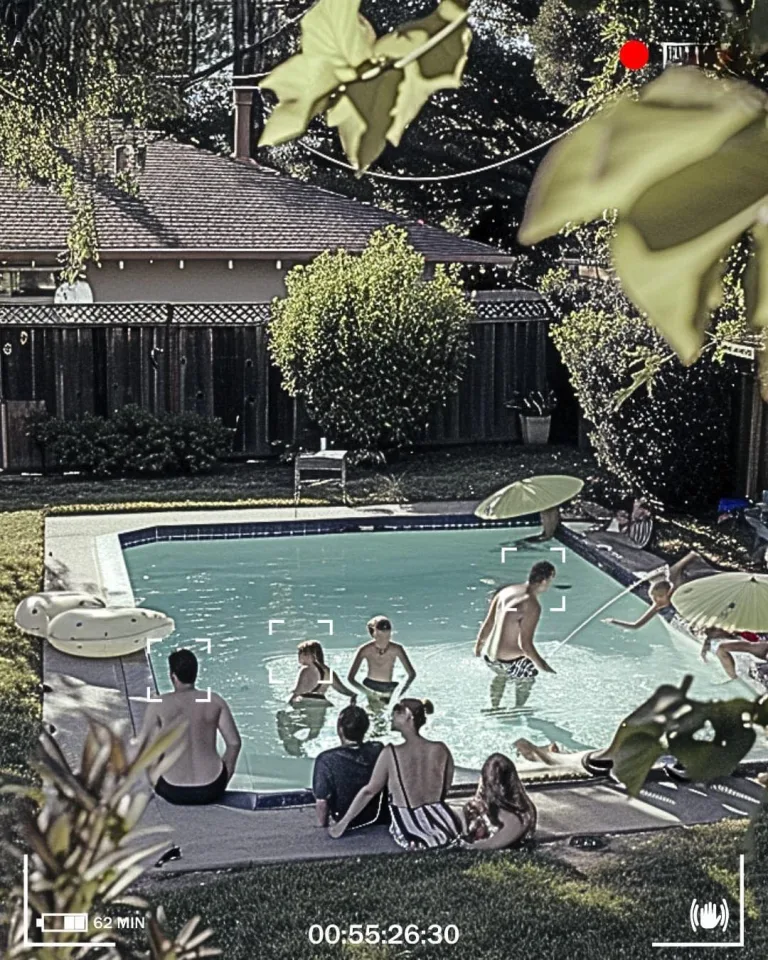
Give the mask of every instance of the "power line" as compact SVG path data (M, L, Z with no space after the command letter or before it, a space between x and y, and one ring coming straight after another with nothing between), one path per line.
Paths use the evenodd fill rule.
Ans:
M430 176L406 176L375 172L369 170L361 171L349 164L323 153L300 140L296 143L307 151L334 165L344 168L357 174L379 179L404 182L434 182L452 180L477 175L520 160L541 149L550 145L570 133L584 122L583 119L566 130L533 147L512 156L471 170L448 174L441 174Z

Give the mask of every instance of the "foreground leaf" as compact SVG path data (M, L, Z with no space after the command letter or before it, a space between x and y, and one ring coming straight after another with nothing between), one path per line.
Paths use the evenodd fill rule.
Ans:
M520 234L521 241L531 244L561 229L567 222L593 220L610 208L618 211L613 251L617 273L629 297L652 321L685 364L691 364L700 354L712 310L719 305L722 294L722 263L734 242L763 216L768 195L768 132L766 128L766 96L743 82L715 80L695 69L673 68L645 88L637 102L626 98L590 120L548 155L534 182Z
M310 120L326 110L331 93L344 83L356 79L358 66L371 60L375 36L369 24L359 14L359 0L320 0L301 20L301 53L290 58L273 70L260 86L277 94L279 101L269 118L259 141L259 145L277 145L305 133Z
M739 698L728 701L697 702L688 698L688 691L693 678L686 675L679 688L665 684L622 722L607 752L613 758L615 774L625 785L630 795L638 795L654 763L666 752L681 761L691 779L705 780L730 774L753 746L756 738L755 726L768 727L768 695L754 701Z

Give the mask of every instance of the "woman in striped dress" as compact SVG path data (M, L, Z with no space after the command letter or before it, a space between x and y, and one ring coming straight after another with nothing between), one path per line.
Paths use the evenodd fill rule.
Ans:
M388 790L391 815L390 831L397 844L409 850L443 847L457 841L462 831L462 824L458 816L447 804L446 797L453 778L454 762L450 751L444 743L425 739L420 732L426 721L426 717L435 710L429 700L405 698L393 708L392 728L401 734L404 742L396 746L389 745L380 754L368 785L360 790L343 819L329 829L329 833L335 838L341 837L354 818L383 790Z

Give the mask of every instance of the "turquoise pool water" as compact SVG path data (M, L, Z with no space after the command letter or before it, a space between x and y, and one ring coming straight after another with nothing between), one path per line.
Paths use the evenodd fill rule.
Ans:
M197 650L201 663L200 687L210 686L229 701L245 742L237 773L250 775L254 788L288 789L310 785L312 757L337 743L334 718L347 699L332 693L334 707L325 715L292 710L286 703L297 670L296 643L309 638L321 640L329 664L344 678L356 647L366 639L365 622L376 613L392 618L396 640L406 645L418 675L408 694L432 699L436 709L426 733L449 743L458 766L477 770L492 751L512 752L512 742L522 735L541 745L554 740L572 749L601 746L610 740L620 720L664 682L678 682L685 673L694 673L693 696L704 699L751 694L739 681L723 687L720 665L701 662L696 645L658 619L636 633L623 631L594 620L551 658L557 674L538 677L526 701L517 700L514 683L501 690L489 668L472 654L474 641L492 592L501 584L524 580L533 561L549 559L559 568L554 588L543 596L543 612L536 645L547 658L560 640L610 598L622 592L615 580L568 549L564 564L551 543L533 545L521 542L530 529L494 529L327 534L294 537L154 543L125 550L125 558L137 601L175 618L177 633L152 647L152 663L162 691L169 690L166 655L183 644ZM634 620L646 608L642 601L630 595L622 597L604 615ZM373 731L380 739L389 739L387 719L373 718ZM269 633L268 620L284 620ZM518 546L507 553L502 564L502 547ZM333 620L333 635L328 626L317 620ZM211 639L211 656L202 642Z

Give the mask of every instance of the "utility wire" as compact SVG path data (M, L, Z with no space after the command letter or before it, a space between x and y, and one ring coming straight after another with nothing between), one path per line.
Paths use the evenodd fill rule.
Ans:
M345 162L330 156L299 140L297 143L306 151L330 163L358 174L378 179L405 182L432 182L445 181L477 175L520 160L545 147L557 141L584 123L584 119L566 130L533 147L512 156L471 170L448 174L441 174L430 176L410 176L381 173L368 170L362 171Z

